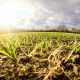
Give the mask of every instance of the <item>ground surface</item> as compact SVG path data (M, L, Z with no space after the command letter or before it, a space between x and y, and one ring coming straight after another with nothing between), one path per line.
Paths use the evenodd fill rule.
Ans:
M0 36L0 80L80 80L80 34L67 33L53 32L26 32L24 33L20 33L2 34ZM10 56L6 55L7 52ZM15 54L16 56L13 55ZM11 56L13 57L10 57Z

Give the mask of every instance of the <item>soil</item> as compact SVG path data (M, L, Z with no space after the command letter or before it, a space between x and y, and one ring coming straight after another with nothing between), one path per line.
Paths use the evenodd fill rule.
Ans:
M80 80L80 53L79 55L78 53L78 57L75 57L77 54L73 54L70 59L66 62L64 61L65 57L66 56L68 52L68 48L65 49L65 47L63 47L58 50L53 49L55 50L54 51L49 48L50 49L45 49L43 50L43 54L39 54L39 50L32 56L28 56L22 53L24 52L20 51L22 50L18 48L16 51L17 55L17 60L13 60L1 54L0 55L0 80ZM56 50L56 55L54 57L52 53L51 57L50 55L52 52L55 53ZM58 66L56 62L56 61L60 62L61 62ZM66 53L65 54L65 55L62 54ZM55 59L56 57L56 60Z

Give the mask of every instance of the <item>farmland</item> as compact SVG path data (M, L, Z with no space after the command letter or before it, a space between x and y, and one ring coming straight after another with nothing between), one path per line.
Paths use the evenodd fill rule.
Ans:
M14 33L0 34L0 80L80 80L80 34L70 33L52 32L24 32L20 33Z

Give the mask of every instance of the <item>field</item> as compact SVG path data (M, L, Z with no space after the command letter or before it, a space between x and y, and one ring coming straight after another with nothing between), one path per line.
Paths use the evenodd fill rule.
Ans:
M70 33L52 32L25 32L21 33L14 33L0 34L0 80L80 80L80 34Z

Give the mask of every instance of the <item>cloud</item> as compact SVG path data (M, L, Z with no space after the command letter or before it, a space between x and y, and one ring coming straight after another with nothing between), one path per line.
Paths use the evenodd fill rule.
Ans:
M1 0L0 5L0 17L3 16L1 17L5 16L5 17L1 19L0 18L0 23L3 24L5 20L5 24L5 25L8 24L6 25L11 25L16 27L17 26L19 28L43 28L45 26L63 25L67 25L80 26L80 0L8 0L8 2L5 1L7 0ZM7 19L10 14L10 16L8 20L12 22L10 24L7 20ZM3 6L3 3L7 3L7 6ZM5 11L7 15L8 14L7 18L5 19L6 15L5 15ZM2 12L2 11L4 11L4 16ZM8 11L3 10L1 9L5 9ZM2 21L1 23L2 19L4 19L3 22ZM2 4L3 8L1 6ZM8 5L9 3L9 7Z
M40 25L44 25L42 24L49 25L60 25L58 24L63 25L61 24L66 25L80 26L80 0L38 0L37 5L36 5L38 10L37 10L35 18L37 18L36 22L35 20L33 20L35 24Z
M62 25L80 26L80 0L38 0L34 2L34 3L36 10L36 14L35 12L34 18L33 18L30 20L31 22L30 21L31 25L29 26L37 26L35 27L42 26L46 26L47 24L47 26Z

